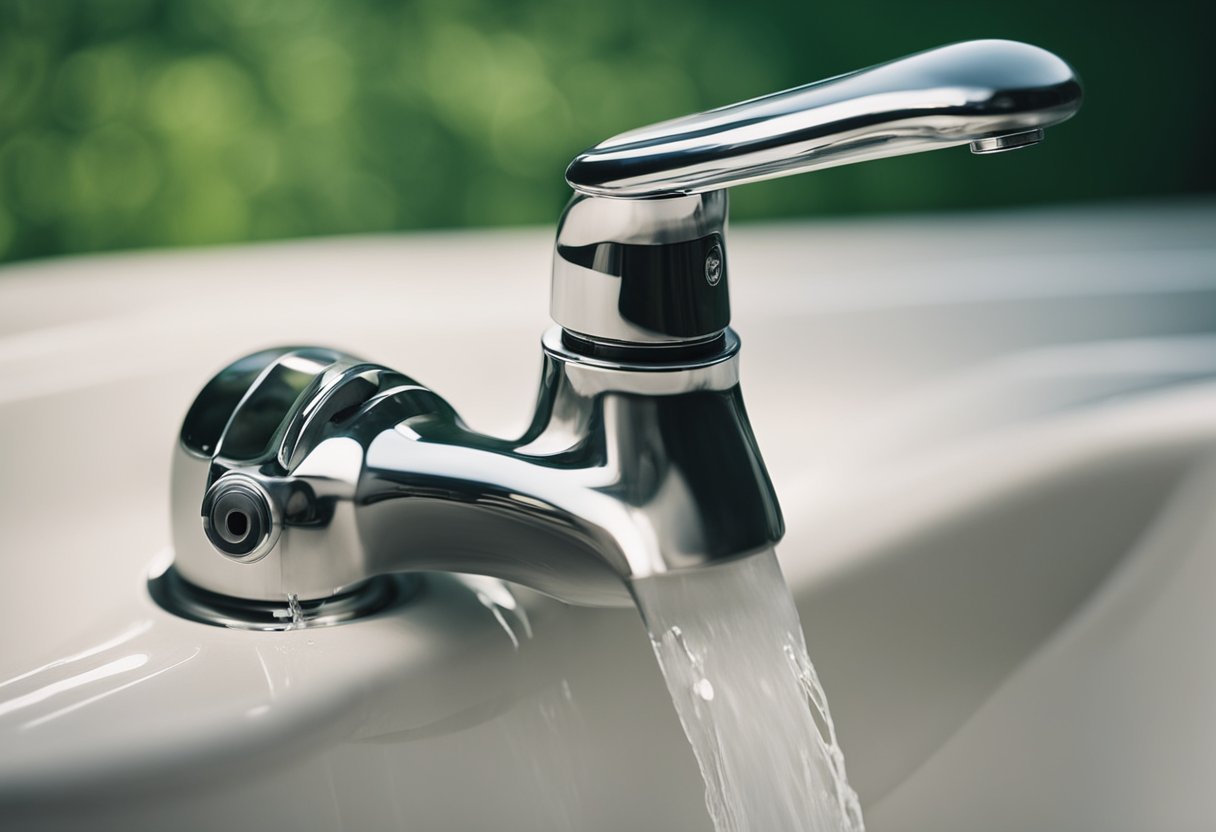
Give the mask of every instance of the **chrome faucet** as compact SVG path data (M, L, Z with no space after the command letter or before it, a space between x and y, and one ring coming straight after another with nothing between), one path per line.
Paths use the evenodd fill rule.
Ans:
M1082 90L1069 65L1047 51L1007 40L954 44L832 79L618 135L577 156L565 175L576 193L559 222L553 261L551 311L557 325L542 337L544 364L535 417L521 439L509 441L473 432L440 396L401 373L326 348L282 348L245 357L220 372L201 392L184 420L174 464L172 488L174 563L155 591L194 618L271 628L286 602L295 617L326 624L374 608L392 593L382 576L437 570L479 573L519 582L573 603L627 604L629 579L750 555L773 546L784 534L780 509L745 412L738 374L739 340L729 326L726 189L737 184L888 156L966 144L977 154L1028 147L1079 109Z

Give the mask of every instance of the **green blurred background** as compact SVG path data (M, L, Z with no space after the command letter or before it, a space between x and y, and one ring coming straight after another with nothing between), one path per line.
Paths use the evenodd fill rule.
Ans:
M1209 27L1189 3L1035 0L998 4L877 0L850 3L692 0L585 2L472 0L385 2L381 0L0 0L0 260L120 248L206 244L326 234L445 227L552 223L568 194L560 174L576 151L624 129L788 87L957 40L993 36L1027 40L1057 52L1078 68L1088 95L1080 116L1033 151L979 159L961 150L888 160L739 189L733 196L734 219L884 211L932 210L1212 192L1216 72Z

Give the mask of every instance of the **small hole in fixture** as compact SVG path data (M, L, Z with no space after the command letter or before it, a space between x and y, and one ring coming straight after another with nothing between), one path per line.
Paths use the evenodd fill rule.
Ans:
M245 537L249 529L249 518L243 511L230 511L225 518L225 523L228 531L233 537L239 540Z

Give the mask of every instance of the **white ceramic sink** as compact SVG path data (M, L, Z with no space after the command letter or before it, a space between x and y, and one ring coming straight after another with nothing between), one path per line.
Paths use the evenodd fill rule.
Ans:
M1216 603L1216 235L1216 204L1196 203L861 222L746 226L732 230L735 324L743 338L743 389L786 514L788 535L780 551L872 830L1206 829L1216 815ZM166 550L168 463L181 417L200 385L233 357L276 343L327 343L406 371L443 394L480 430L517 433L531 405L547 303L548 231L526 231L311 241L226 250L106 256L14 266L0 272L0 580L8 590L0 614L0 827L24 829L605 829L708 830L700 781L636 613L570 608L520 589L515 612L490 604L499 585L435 575L423 597L396 613L327 629L265 634L225 630L175 619L148 599L144 577Z

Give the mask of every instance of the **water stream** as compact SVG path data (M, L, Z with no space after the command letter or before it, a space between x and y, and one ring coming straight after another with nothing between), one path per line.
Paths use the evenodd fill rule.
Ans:
M823 690L808 655L796 608L772 551L712 568L667 574L635 581L632 588L682 724L695 753L706 784L706 802L717 832L860 832L865 829L857 796L847 781L844 761Z

